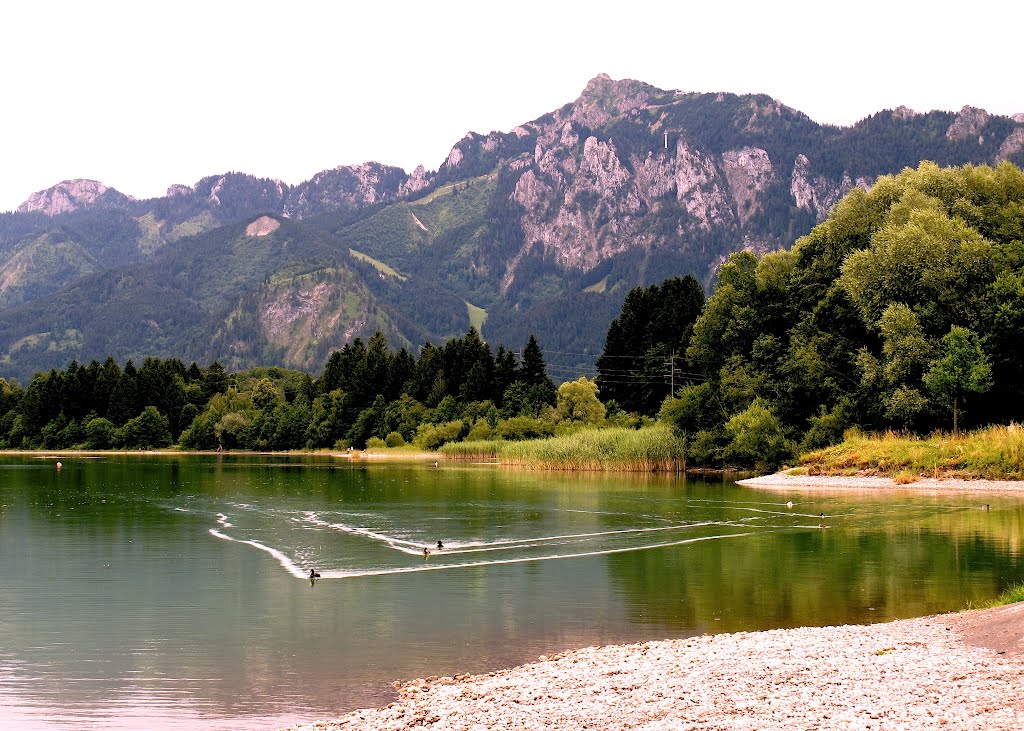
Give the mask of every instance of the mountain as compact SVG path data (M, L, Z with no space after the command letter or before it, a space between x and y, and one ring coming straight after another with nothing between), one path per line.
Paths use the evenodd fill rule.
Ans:
M533 331L544 345L552 375L564 379L591 370L611 320L629 289L691 272L708 287L729 253L742 249L760 252L791 245L814 226L847 191L928 159L943 165L1024 163L1024 118L996 116L976 108L918 113L904 107L879 112L849 127L827 127L767 96L678 92L602 75L592 80L574 102L507 132L470 133L456 143L437 171L406 171L374 162L329 169L296 186L233 172L171 187L162 198L136 200L94 181L67 181L32 196L15 212L0 215L0 374L25 380L36 370L112 355L120 359L152 355L221 361L236 367L278 364L318 372L331 349L380 328L397 347L442 340L477 324L490 342L521 346Z

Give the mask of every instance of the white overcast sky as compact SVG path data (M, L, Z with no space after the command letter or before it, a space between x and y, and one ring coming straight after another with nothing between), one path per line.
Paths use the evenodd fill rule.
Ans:
M1000 115L1024 112L1019 34L1024 16L1024 3L963 3L860 0L856 2L631 1L610 3L519 0L504 3L429 1L408 2L310 1L45 2L13 0L0 6L0 100L0 211L13 209L32 193L69 178L92 178L139 198L161 195L174 183L192 184L205 176L236 170L295 184L326 168L374 160L412 170L418 163L435 170L466 131L508 130L574 100L591 77L603 72L615 78L635 78L665 89L706 92L766 93L824 123L848 125L875 112L903 104L920 111L978 106Z

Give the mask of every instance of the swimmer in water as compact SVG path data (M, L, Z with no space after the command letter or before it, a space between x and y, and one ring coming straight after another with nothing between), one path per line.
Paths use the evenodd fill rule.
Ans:
M436 545L437 549L442 549L444 548L443 544L441 540L438 540Z
M425 547L424 546L423 553L425 561L429 556L430 552L429 548Z
M825 514L821 512L820 517L821 522L818 527L821 528L828 528L828 526L825 522Z

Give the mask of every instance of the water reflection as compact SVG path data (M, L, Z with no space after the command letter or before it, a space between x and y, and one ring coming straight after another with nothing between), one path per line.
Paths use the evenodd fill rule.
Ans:
M818 495L758 492L727 484L648 476L552 475L449 466L340 464L329 460L225 457L65 459L59 475L51 460L0 459L0 716L22 726L53 728L122 727L267 728L391 701L394 679L491 670L571 647L709 632L877 620L955 609L990 597L1023 576L1020 545L1024 501L1011 495L977 499L924 494L832 493ZM824 512L830 529L817 528Z

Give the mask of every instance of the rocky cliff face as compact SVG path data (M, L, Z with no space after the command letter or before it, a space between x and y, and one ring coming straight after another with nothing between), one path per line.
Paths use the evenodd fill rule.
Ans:
M923 115L903 106L850 128L824 128L797 111L765 96L705 95L663 91L634 80L614 80L602 74L591 81L575 102L517 129L517 139L532 139L534 148L525 154L510 155L499 163L506 174L517 179L509 200L521 208L522 247L507 260L501 290L510 291L525 260L540 258L566 270L588 271L628 250L691 252L711 268L731 251L743 248L762 250L789 245L813 223L824 219L833 205L854 187L868 188L878 175L920 163L916 153L925 145ZM928 139L936 157L951 157L941 146L977 140L993 163L1024 153L1024 129L1017 120L1007 136L1006 125L979 108L964 107L947 127L944 138ZM465 166L479 140L470 134L450 153L447 167ZM874 149L891 149L886 157Z
M507 170L519 176L510 200L522 207L523 247L509 261L501 283L504 292L514 284L518 267L528 256L540 256L566 269L589 270L629 249L684 249L694 246L694 237L730 238L733 247L783 244L757 224L766 212L767 196L793 174L792 203L819 217L855 183L849 176L833 179L811 176L808 158L776 159L762 146L747 144L714 149L689 131L684 110L694 95L662 91L632 80L615 81L603 74L591 81L574 103L523 127L536 140L532 154L507 161ZM800 114L772 100L753 99L736 115L737 139L773 135L774 126ZM717 95L700 103L736 106L735 97ZM447 164L459 164L466 154L457 146Z
M817 220L824 220L832 206L855 186L866 190L870 185L871 181L865 177L860 177L855 181L845 172L839 180L820 175L815 176L811 173L810 162L805 154L799 154L795 160L790 183L790 193L797 208L808 211L814 215Z
M25 213L38 212L51 216L77 211L103 202L109 207L122 206L132 199L97 181L82 179L64 181L46 190L34 193L17 208L17 212Z

